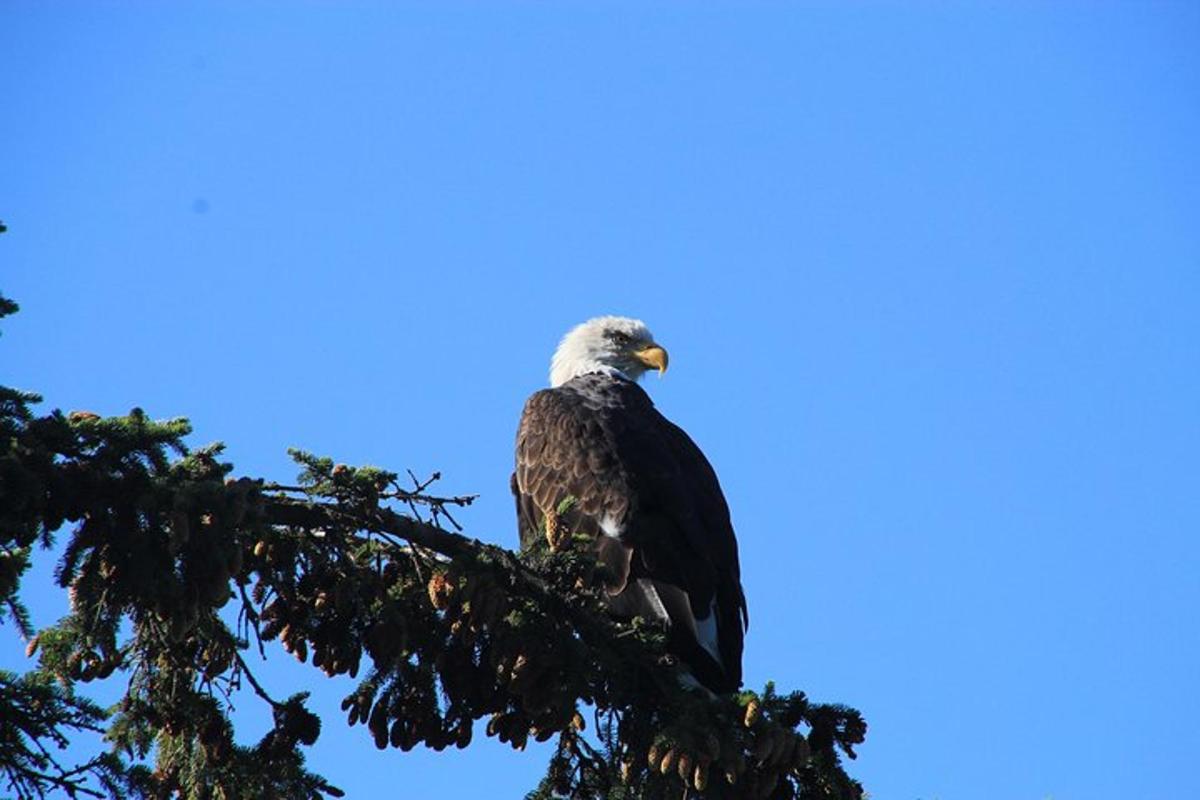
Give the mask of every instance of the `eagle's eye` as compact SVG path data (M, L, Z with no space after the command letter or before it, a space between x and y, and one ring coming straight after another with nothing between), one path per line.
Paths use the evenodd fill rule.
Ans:
M632 337L625 333L618 331L614 331L609 335L612 341L619 346L623 347L629 345L632 341Z

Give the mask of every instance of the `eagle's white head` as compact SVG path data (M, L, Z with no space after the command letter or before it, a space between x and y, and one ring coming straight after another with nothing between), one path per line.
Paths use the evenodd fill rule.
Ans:
M555 388L580 375L598 372L613 375L621 375L636 382L650 367L665 373L668 363L668 355L665 349L655 343L653 336L644 323L639 320L614 316L596 317L577 326L563 337L553 357L550 373L550 385Z

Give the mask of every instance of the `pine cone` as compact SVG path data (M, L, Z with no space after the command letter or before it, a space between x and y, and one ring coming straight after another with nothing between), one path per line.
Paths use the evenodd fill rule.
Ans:
M451 585L443 572L436 572L430 577L427 587L428 595L432 606L438 610L444 610L449 604L449 600L452 590Z
M647 758L648 765L651 770L658 770L663 756L663 753L658 744L654 744L648 749Z
M698 792L703 792L707 789L708 781L708 765L703 762L699 762L695 767L692 780L692 784Z
M758 700L752 699L745 706L744 723L745 727L750 728L757 722L760 716L760 704Z
M693 759L689 753L684 752L679 755L677 765L677 771L681 780L686 784L691 781L693 774Z

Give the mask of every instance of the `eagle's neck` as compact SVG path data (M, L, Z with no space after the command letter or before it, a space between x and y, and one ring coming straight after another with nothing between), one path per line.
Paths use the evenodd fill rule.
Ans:
M557 388L575 378L590 374L600 374L615 378L630 380L629 376L616 367L599 362L593 362L573 365L569 368L560 368L556 365L552 367L550 378L551 388Z

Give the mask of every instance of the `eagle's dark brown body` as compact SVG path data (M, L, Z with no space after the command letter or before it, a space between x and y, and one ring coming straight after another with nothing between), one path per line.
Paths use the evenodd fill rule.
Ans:
M607 569L606 586L612 611L623 617L641 616L669 623L672 648L702 685L721 693L740 687L743 634L748 615L740 580L737 546L726 503L713 469L689 436L659 413L644 390L623 377L592 372L531 396L525 407L518 431L514 480L520 534L523 547L544 534L538 529L568 496L576 501L557 524L569 531L590 534Z

